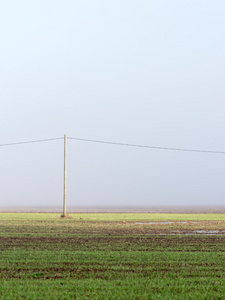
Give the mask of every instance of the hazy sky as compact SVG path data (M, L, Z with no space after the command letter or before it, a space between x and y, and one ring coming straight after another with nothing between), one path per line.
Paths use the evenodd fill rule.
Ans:
M225 0L115 0L111 1L95 0L39 0L1 1L0 10L0 144L41 139L67 136L156 146L225 151L225 54ZM68 205L204 205L225 205L225 154L209 154L146 149L98 144L68 140ZM61 205L63 197L63 140L49 142L1 147L0 190L0 205Z

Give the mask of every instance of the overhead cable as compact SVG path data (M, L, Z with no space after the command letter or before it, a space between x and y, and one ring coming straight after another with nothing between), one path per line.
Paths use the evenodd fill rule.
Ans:
M74 137L68 137L68 139L80 141L96 143L106 144L122 146L134 147L143 148L147 148L159 150L181 151L186 152L193 152L204 153L221 154L225 154L225 151L219 151L207 150L193 149L179 148L165 147L155 146L136 144L125 143L106 141L100 140L86 139Z
M45 139L37 140L25 141L17 142L2 144L0 144L0 147L7 146L20 145L25 144L36 143L45 142L57 140L63 139L63 137L59 137L61 138L53 138Z
M196 149L179 148L169 147L154 146L139 144L134 144L118 142L107 141L103 140L87 139L75 137L67 137L67 139L73 140L86 142L97 143L105 144L122 146L133 147L144 148L160 150L180 151L187 152L207 153L216 154L225 154L225 151L204 150ZM0 147L18 145L35 143L46 142L65 139L63 138L65 137L60 137L56 138L42 139L37 140L23 141L10 143L0 144Z

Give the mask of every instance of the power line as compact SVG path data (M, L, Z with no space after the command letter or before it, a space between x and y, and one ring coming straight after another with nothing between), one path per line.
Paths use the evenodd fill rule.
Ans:
M108 141L103 140L87 139L75 137L67 137L67 139L81 141L86 142L97 143L113 145L121 146L134 147L161 150L177 151L190 152L204 153L219 154L225 154L225 151L202 150L198 149L176 148L172 147L171 147L149 146L151 145L134 144ZM57 138L53 138L36 140L24 141L10 143L0 144L0 147L27 144L45 142L60 140L64 139L64 137L61 137Z
M68 139L86 142L98 143L105 144L115 145L122 146L135 147L142 148L146 148L160 150L180 151L187 152L209 153L216 154L225 154L225 151L218 151L208 150L192 149L180 148L164 147L154 146L137 144L133 144L116 142L106 141L100 140L86 139L74 137L68 137Z
M25 141L17 142L2 144L0 144L0 147L8 146L19 145L25 144L36 143L45 142L57 140L63 139L63 137L59 137L61 138L55 138L45 139L37 140Z

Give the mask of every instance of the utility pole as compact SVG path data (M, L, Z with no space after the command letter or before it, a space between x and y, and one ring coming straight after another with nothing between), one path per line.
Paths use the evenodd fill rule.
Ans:
M64 193L63 210L63 215L61 216L66 217L66 204L67 188L67 136L65 133L64 138Z

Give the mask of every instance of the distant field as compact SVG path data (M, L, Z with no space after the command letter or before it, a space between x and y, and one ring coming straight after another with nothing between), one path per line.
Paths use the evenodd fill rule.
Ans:
M193 213L225 213L225 206L219 205L221 206L206 206L208 205L200 206L190 206L178 205L174 206L170 205L168 206L68 206L66 210L70 213L171 213L175 214L186 213L188 214ZM25 212L28 213L58 213L62 212L62 206L4 206L0 206L0 212L9 212L14 213L12 212L21 213Z
M174 220L181 221L185 221L189 220L195 221L206 220L204 221L213 220L215 221L220 220L225 221L225 213L215 214L217 213L206 213L208 214L198 213L199 214L193 213L189 214L185 213L177 214L179 213L72 213L68 215L74 220L95 221L146 221L176 221ZM61 215L58 213L0 213L0 220L39 220L58 219Z
M0 299L130 299L225 299L225 280L224 276L225 264L225 214L174 214L100 213L82 213L70 214L71 218L65 219L60 218L60 214L48 213L0 213Z

